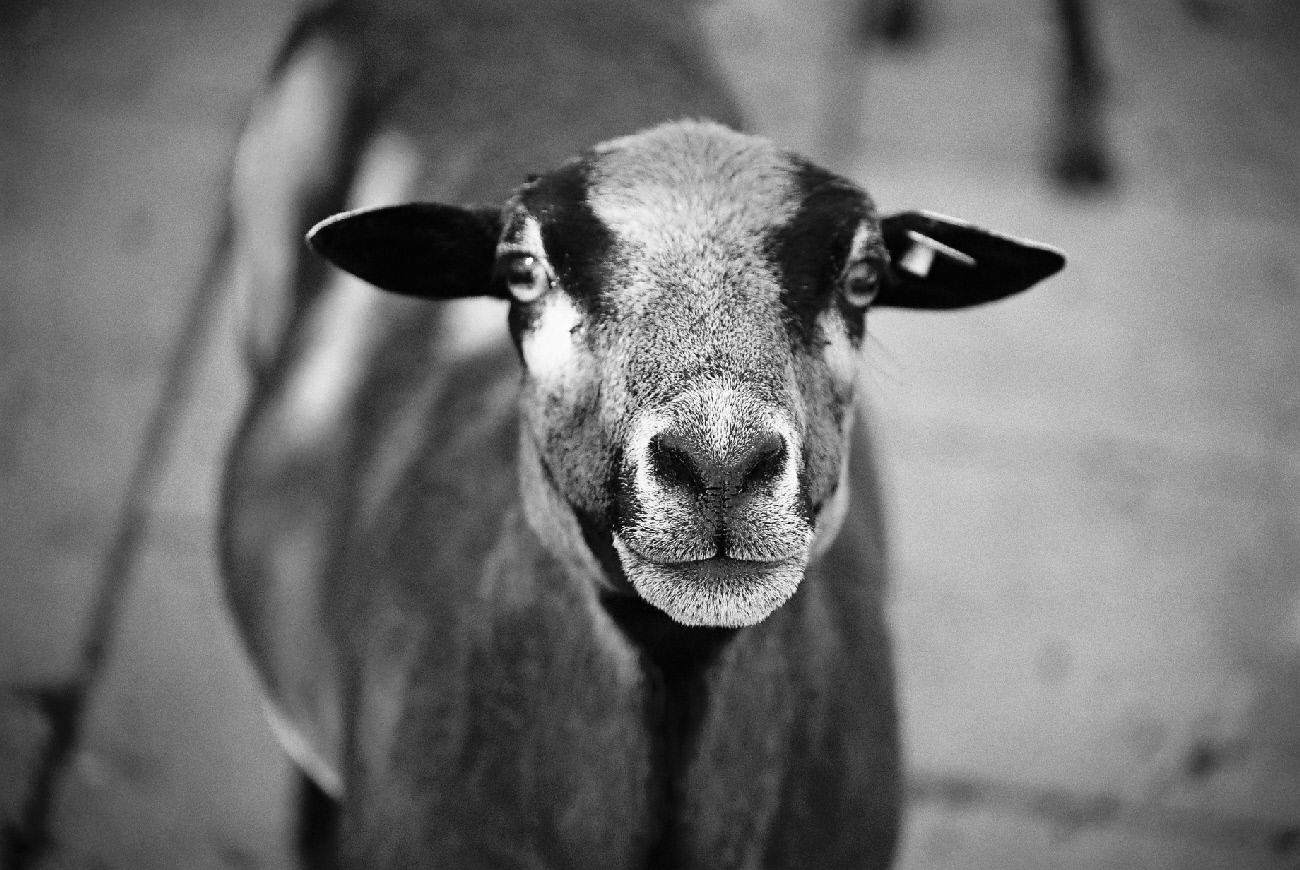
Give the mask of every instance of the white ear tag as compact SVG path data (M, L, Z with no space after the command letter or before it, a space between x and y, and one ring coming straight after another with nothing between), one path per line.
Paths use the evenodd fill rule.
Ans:
M899 267L920 278L927 277L933 265L936 255L941 255L967 267L976 267L976 260L967 254L913 230L907 230L907 236L913 243L899 263Z

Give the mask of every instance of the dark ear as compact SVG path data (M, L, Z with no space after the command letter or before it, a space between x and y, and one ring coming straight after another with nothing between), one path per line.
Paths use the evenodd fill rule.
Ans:
M976 227L962 221L927 212L906 212L882 218L881 225L890 260L889 274L874 304L923 309L959 308L996 300L1026 289L1062 269L1066 257L1055 248Z
M313 227L306 236L309 245L334 265L385 290L430 299L444 299L481 295L505 295L504 284L499 289L492 277L496 246L503 226L499 210L484 208L464 208L432 203L413 203L366 209L336 214Z

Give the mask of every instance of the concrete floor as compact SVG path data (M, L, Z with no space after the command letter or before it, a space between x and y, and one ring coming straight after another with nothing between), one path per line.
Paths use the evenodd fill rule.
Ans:
M1053 190L1041 169L1051 119L1053 38L1046 2L931 0L922 43L907 51L848 52L841 1L717 0L705 16L759 128L862 179L886 210L925 206L1054 243L1072 255L1066 273L1020 299L960 315L874 314L865 366L889 491L896 576L894 608L912 799L903 868L1264 868L1300 866L1300 11L1286 0L1105 0L1096 15L1109 75L1108 129L1121 177L1113 193L1080 200ZM75 666L93 591L132 461L211 233L234 132L292 10L257 0L11 0L0 7L0 671L0 820L13 819L48 727L15 685L66 677ZM219 455L244 391L226 330L204 353L193 404L71 768L56 796L54 867L193 868L286 866L287 768L263 726L251 678L219 607L211 544L212 495Z

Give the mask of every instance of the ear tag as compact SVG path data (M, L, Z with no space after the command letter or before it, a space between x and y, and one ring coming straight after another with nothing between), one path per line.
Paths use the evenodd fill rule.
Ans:
M920 278L927 278L937 256L972 269L977 265L975 259L958 250L913 230L907 230L907 236L913 242L899 263L899 267Z

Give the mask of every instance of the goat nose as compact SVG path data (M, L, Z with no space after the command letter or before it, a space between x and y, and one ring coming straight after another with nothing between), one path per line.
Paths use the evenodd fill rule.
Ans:
M773 428L755 427L732 436L720 443L686 427L672 427L658 433L651 439L649 453L652 472L661 485L687 489L696 495L711 499L747 493L772 485L784 472L788 452L785 437Z

